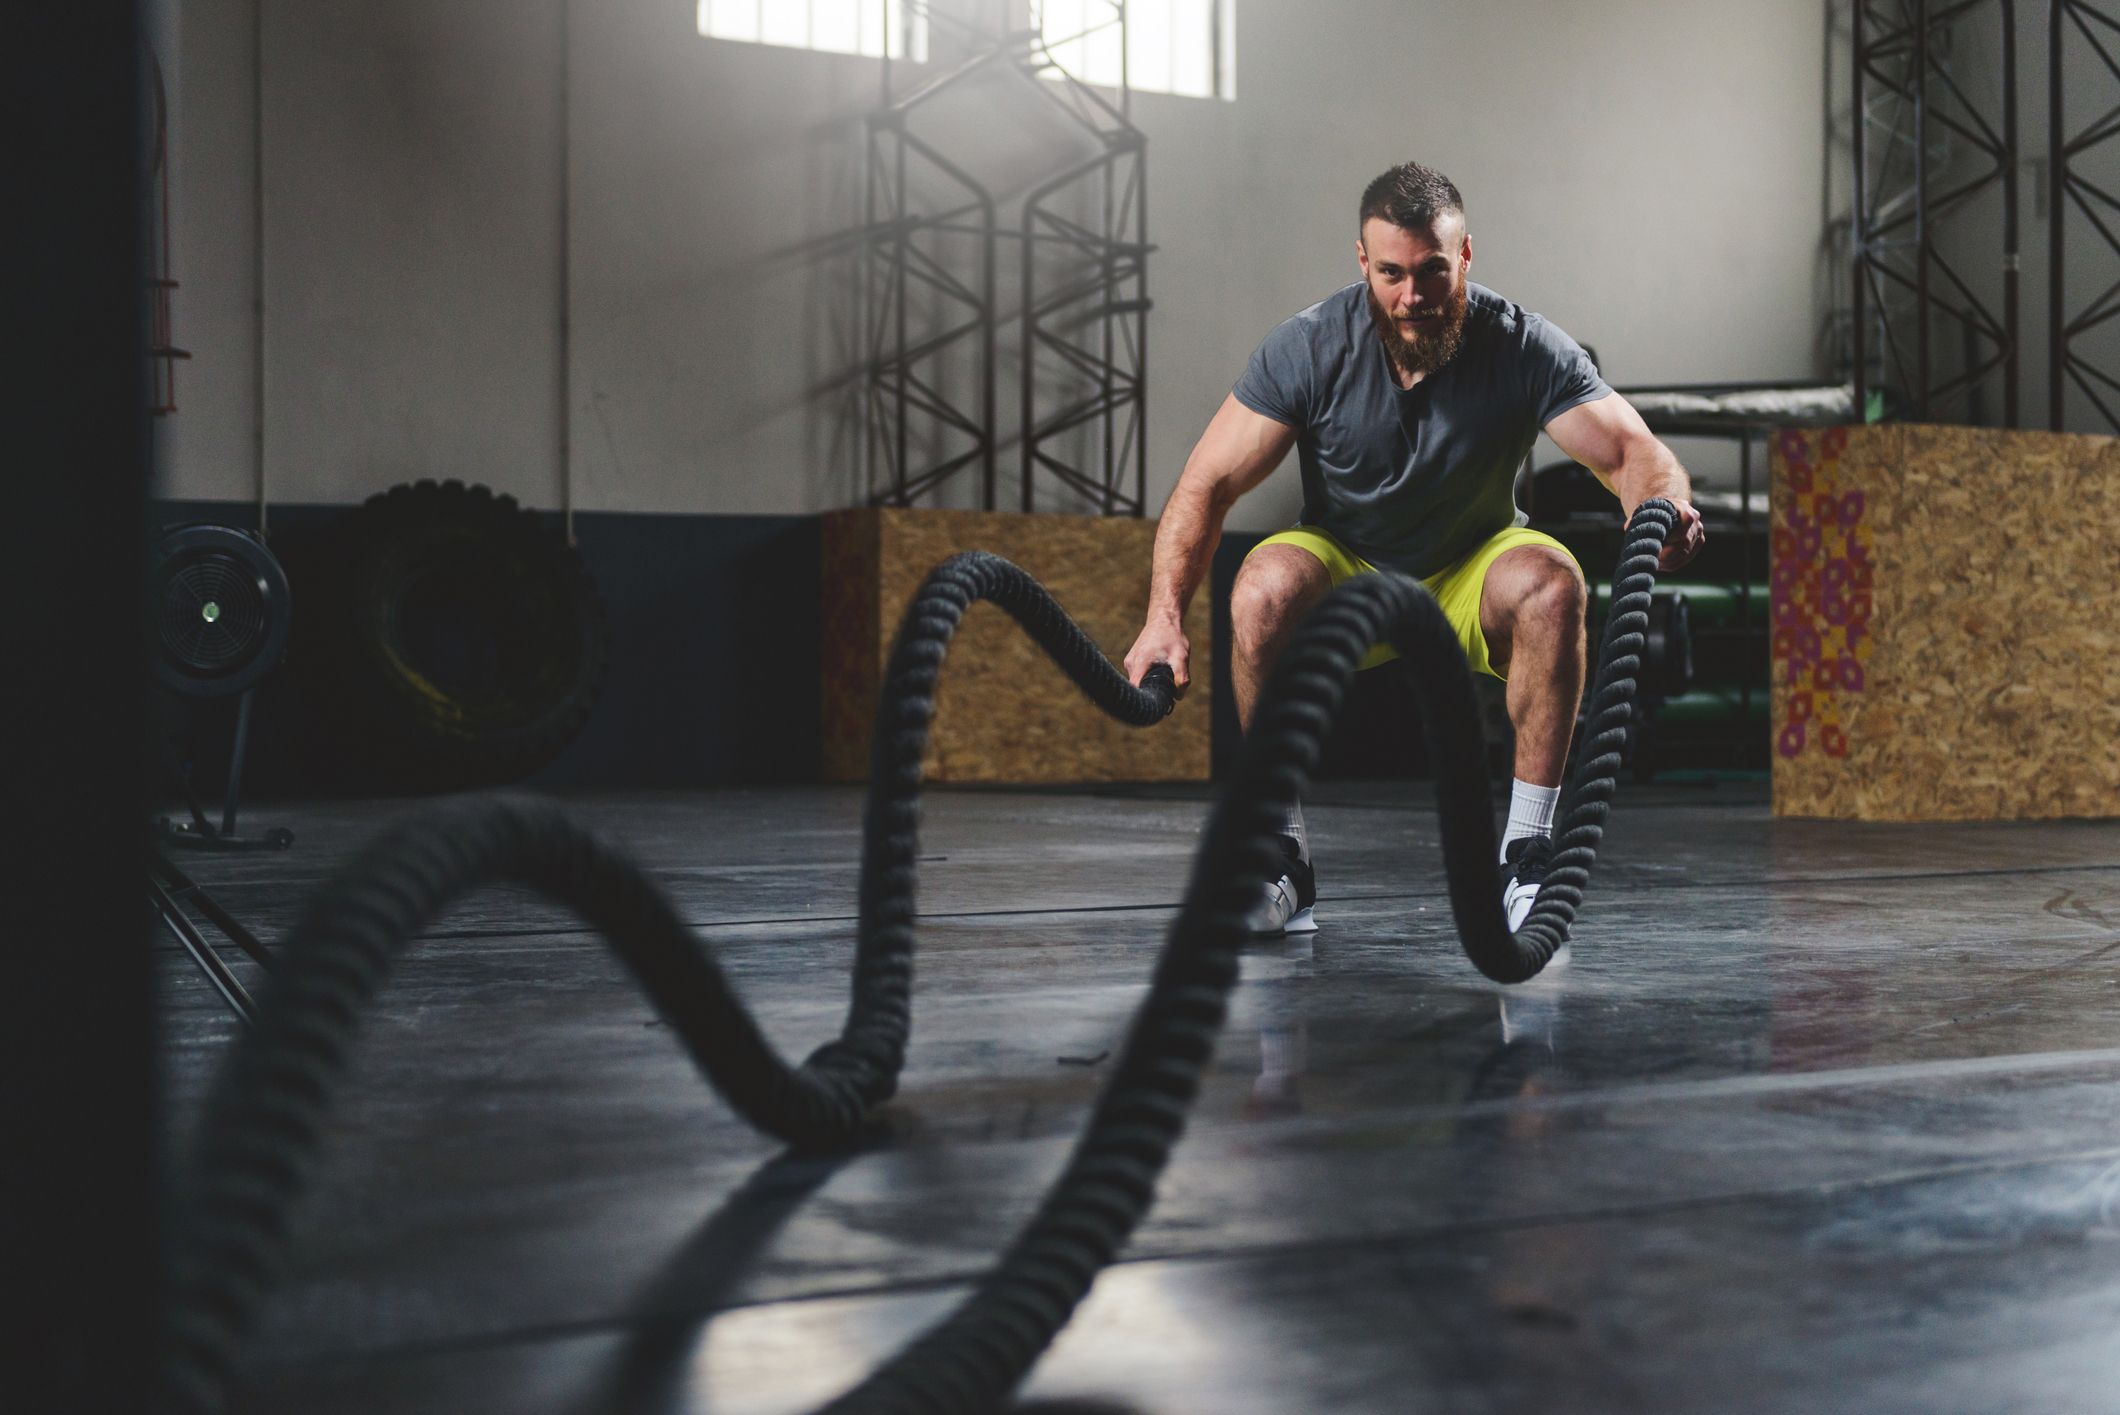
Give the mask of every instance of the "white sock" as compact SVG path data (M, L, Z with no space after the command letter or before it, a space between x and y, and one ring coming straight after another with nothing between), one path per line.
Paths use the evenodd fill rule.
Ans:
M1519 838L1550 834L1561 787L1538 787L1519 779L1513 779L1510 810L1502 841L1504 859L1508 844Z
M1299 857L1307 863L1310 855L1306 828L1300 801L1295 801L1288 806L1285 814L1282 834L1297 841L1299 849Z

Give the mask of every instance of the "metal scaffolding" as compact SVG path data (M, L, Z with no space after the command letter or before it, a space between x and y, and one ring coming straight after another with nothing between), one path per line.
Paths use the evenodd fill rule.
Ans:
M1005 56L998 47L904 98L886 102L868 124L865 192L867 349L866 443L871 504L908 506L969 466L979 467L982 507L995 506L995 395L997 231L994 194L910 129L910 120L921 106L963 78ZM913 194L916 161L965 199L920 213ZM975 397L968 402L950 391L946 364L953 351L969 346L976 352ZM976 272L969 282L951 268L952 247L968 235L977 242ZM915 285L929 297L923 309L914 305ZM915 432L924 433L916 456Z
M1884 393L1887 413L1924 421L1991 422L1983 396L1999 381L2002 426L2018 426L2019 278L2014 0L1852 0L1853 131L1851 373L1859 417L1873 388ZM2000 189L2000 249L1967 272L1945 254L1942 237L1975 232L1968 216L1985 194ZM1989 21L1999 26L1999 94L1977 94L1952 55L1957 37L1981 34Z
M2075 42L2096 58L2112 86L2104 97L2120 99L2120 67L2112 50L2120 40L2120 22L2083 0L2049 0L2049 305L2050 427L2063 431L2068 386L2072 381L2115 431L2120 431L2120 417L2108 401L2120 388L2120 381L2078 350L2077 343L2120 313L2120 278L2111 283L2072 318L2068 317L2065 284L2071 227L2095 236L2094 252L2120 257L2120 240L2109 223L2120 210L2120 199L2084 173L2085 158L2120 134L2120 101L2106 106L2100 115L2071 135L2064 113L2064 69ZM2080 225L2068 219L2071 207L2084 219Z
M1122 78L1116 107L1060 67L1041 38L1038 57L1062 74L1060 85L1040 88L1101 145L1101 151L1041 184L1025 200L1022 219L1023 307L1021 510L1032 511L1041 470L1099 506L1103 514L1145 515L1145 405L1147 289L1146 139L1130 120L1131 86L1126 72L1125 0L1114 0ZM1040 409L1040 354L1056 354L1072 375L1070 390L1051 411ZM1060 439L1077 429L1094 429L1094 448L1071 462ZM1069 195L1095 209L1095 226L1072 220L1055 209ZM1092 334L1090 348L1074 337L1080 330Z
M977 467L981 508L997 507L997 358L1001 328L1013 319L1020 323L1021 508L1034 510L1040 483L1055 482L1107 514L1145 514L1146 240L1145 135L1130 121L1131 91L1123 67L1115 105L1056 61L1038 22L1028 30L984 29L918 0L901 11L956 30L970 58L904 96L893 93L891 61L883 61L883 102L868 124L865 170L865 464L870 505L910 506ZM942 94L998 67L1014 70L1092 140L1096 151L1031 188L1014 227L1001 224L995 191L913 129L920 110ZM1004 317L996 290L1002 240L1021 243L1020 310ZM1124 1L1111 0L1112 17L1090 27L1093 32L1115 28L1122 57L1126 44Z

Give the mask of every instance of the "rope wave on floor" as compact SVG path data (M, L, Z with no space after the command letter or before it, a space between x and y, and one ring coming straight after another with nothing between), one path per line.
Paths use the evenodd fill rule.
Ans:
M842 1033L793 1066L772 1049L708 948L644 871L547 802L478 797L439 805L384 833L312 899L290 932L258 1014L214 1084L202 1122L188 1208L178 1229L162 1366L161 1409L195 1415L222 1409L236 1357L285 1261L298 1202L310 1181L357 1030L401 953L433 919L470 891L502 882L529 887L573 911L608 940L714 1088L756 1128L805 1150L844 1148L897 1086L910 1035L921 766L946 650L966 609L983 598L1008 611L1103 711L1136 726L1158 723L1176 702L1172 674L1160 664L1135 688L1030 575L1000 557L970 551L939 565L908 607L890 663L872 747L851 1000ZM1431 749L1452 907L1466 956L1486 976L1509 984L1535 976L1568 938L1609 812L1636 685L1659 551L1677 516L1668 501L1642 505L1628 525L1576 770L1561 801L1555 862L1527 920L1512 936L1502 913L1495 838L1472 676L1440 607L1415 580L1384 573L1336 588L1298 632L1267 683L1233 778L1212 809L1178 915L1111 1075L1060 1178L993 1270L954 1311L826 1410L975 1415L1006 1400L1149 1210L1224 1021L1259 882L1278 869L1281 811L1304 787L1362 656L1387 639L1414 670L1421 726Z

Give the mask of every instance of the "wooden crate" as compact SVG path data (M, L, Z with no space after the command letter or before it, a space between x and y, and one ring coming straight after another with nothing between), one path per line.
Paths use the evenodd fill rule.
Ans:
M1130 647L1144 622L1155 523L1133 519L924 510L872 509L828 514L823 533L823 773L828 781L866 779L874 714L888 655L905 607L932 568L953 553L976 548L1004 556L1038 579L1116 664ZM1148 729L1127 727L1099 711L1005 612L988 602L972 605L950 648L938 690L936 716L925 760L927 780L964 783L1039 783L1207 780L1210 771L1211 631L1204 585L1187 616L1193 686L1170 719Z
M1778 432L1772 444L1773 804L1777 815L1889 820L1948 820L2111 816L2120 810L2120 516L2120 439L1928 425L1889 425Z

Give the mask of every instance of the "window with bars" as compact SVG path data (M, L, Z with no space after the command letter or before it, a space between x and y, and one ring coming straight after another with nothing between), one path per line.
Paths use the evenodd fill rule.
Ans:
M1196 97L1234 98L1233 0L1125 0L1125 77L1132 90ZM1121 79L1121 32L1115 0L1033 0L1033 14L1056 66L1080 81L1099 86L1117 88ZM1050 68L1046 76L1057 79L1062 75Z
M908 0L698 0L696 25L701 36L831 52L926 61L928 54L927 19L918 6Z

